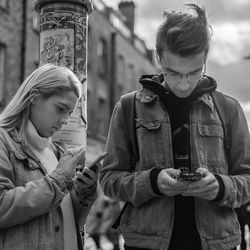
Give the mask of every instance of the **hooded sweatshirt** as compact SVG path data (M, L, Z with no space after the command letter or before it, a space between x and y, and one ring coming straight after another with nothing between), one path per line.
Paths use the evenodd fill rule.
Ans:
M190 135L189 130L189 123L190 111L195 100L204 94L210 93L216 89L217 85L213 78L206 76L199 82L193 92L187 98L179 98L170 91L165 82L163 74L158 75L145 75L140 78L140 82L144 88L150 89L153 92L159 96L160 101L167 111L169 115L171 125L173 150L174 168L188 167L190 170L190 144L189 139ZM191 196L187 197L179 195L175 195L175 202L174 219L173 230L169 250L180 249L184 250L197 249L201 249L200 237L197 228L195 218L195 210L194 197ZM154 168L151 172L151 181L152 187L156 193L160 194L157 184L158 175L162 169L158 168ZM218 200L222 198L224 193L224 189L223 183L219 176L216 176L220 186L218 195L215 200Z

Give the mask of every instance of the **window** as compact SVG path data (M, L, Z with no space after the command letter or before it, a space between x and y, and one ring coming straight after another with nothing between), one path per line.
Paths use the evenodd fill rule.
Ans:
M0 106L3 106L4 102L4 69L5 59L6 47L4 45L0 44Z
M118 57L117 68L117 81L119 85L125 85L126 78L125 65L125 60L123 55L119 55Z
M106 104L106 100L101 97L98 98L98 102L97 107L98 107L97 122L97 133L100 135L105 135L105 114Z
M123 93L124 95L124 86L126 86L126 72L125 63L125 59L123 55L119 55L117 61L117 81L116 92L116 96L117 100Z
M134 65L130 64L129 63L128 70L128 79L129 87L128 85L129 90L135 90L136 86L135 72Z
M8 9L8 1L10 0L0 0L0 7L2 7L6 9Z
M98 71L100 74L100 75L104 76L106 75L108 70L107 65L107 45L105 40L103 39L102 39L98 42L97 49L98 65Z
M116 96L117 100L116 100L117 102L119 98L124 94L124 90L123 85L118 84L116 90Z
M40 18L39 19L40 15L40 14L36 12L33 12L33 29L35 32L39 32Z
M34 62L34 67L37 68L39 67L39 59L35 59Z

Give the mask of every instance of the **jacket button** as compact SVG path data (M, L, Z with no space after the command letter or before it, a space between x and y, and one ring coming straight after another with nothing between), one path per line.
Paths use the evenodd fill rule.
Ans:
M61 229L60 228L57 224L57 226L55 226L55 232L57 232Z

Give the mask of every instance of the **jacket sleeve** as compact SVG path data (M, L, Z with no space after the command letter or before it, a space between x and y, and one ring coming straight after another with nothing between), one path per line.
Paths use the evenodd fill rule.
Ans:
M93 185L92 187L86 187L86 185L82 185L80 181L74 178L73 177L72 184L72 190L70 191L70 195L72 202L74 213L74 215L75 221L79 229L83 228L90 210L97 197L97 185ZM62 144L58 142L52 144L54 152L57 156L57 157L59 161L65 151L65 146Z
M159 196L153 191L150 179L150 174L151 170L147 170L138 172L131 173L131 169L130 162L131 157L128 146L128 141L126 136L124 124L125 124L121 108L121 104L122 103L118 102L115 107L112 116L105 151L108 152L108 156L104 159L102 167L100 173L100 183L103 190L106 195L116 200L127 202L131 202L135 206L139 206L143 204L154 197Z
M36 217L46 213L58 206L65 195L66 188L65 177L58 172L51 173L52 179L48 174L36 180L30 181L21 186L15 186L15 166L12 165L9 157L10 153L7 148L3 138L0 137L0 229L2 229L24 223ZM57 181L53 180L57 178Z
M227 97L229 104L232 119L231 138L231 144L230 155L228 161L228 175L220 175L223 181L225 187L225 191L223 199L219 203L219 205L234 208L239 207L246 203L250 200L250 144L249 129L247 123L246 118L242 109L240 105L237 101L232 98Z
M81 185L80 181L76 180L74 180L74 187L71 192L71 197L73 205L74 210L75 220L78 224L78 225L81 229L84 225L91 208L95 201L97 197L97 185L92 186L94 187L86 188L82 188Z

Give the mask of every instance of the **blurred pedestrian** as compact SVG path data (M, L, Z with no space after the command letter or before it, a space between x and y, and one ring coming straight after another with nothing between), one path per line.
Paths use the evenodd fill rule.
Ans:
M250 228L250 202L248 202L248 203L244 205L239 208L236 209L236 211L240 225L241 231L241 242L240 249L243 250L247 250L247 246L249 246L249 231L248 232L248 233L246 232L245 227L248 226L248 231ZM247 236L248 238L246 238Z
M114 223L120 212L120 205L118 201L111 199L105 196L105 198L103 201L103 218L101 228L101 233L106 236L109 241L111 242L113 246L113 250L120 250L120 246L119 242L120 238L120 234L119 230L112 227Z
M120 206L118 201L113 200L109 198L104 195L102 189L98 185L97 192L97 198L91 210L87 219L86 226L86 231L93 240L95 244L97 250L102 249L101 242L101 238L104 237L113 245L113 250L120 250L119 242L120 238L120 233L117 229L111 228L120 211Z
M25 250L29 249L36 250L76 250L83 249L80 233L80 229L84 224L89 211L96 197L97 173L85 167L83 172L75 172L76 167L84 162L85 156L85 150L81 148L65 151L52 141L53 134L60 129L74 109L77 100L81 95L81 84L73 72L66 68L49 64L45 64L28 76L0 116L0 250Z
M238 102L233 98L222 95L233 117L232 125L229 132L231 145L228 158L225 149L226 136L214 102L214 94L218 94L216 81L205 73L211 33L211 28L208 24L205 9L195 4L187 4L194 13L189 13L173 11L165 11L164 20L156 34L156 58L162 70L162 74L144 75L139 79L144 89L135 93L135 117L131 119L131 113L126 111L121 100L115 106L110 125L109 133L106 145L106 150L109 154L103 163L100 173L100 183L106 196L128 203L121 217L120 229L125 241L125 250L143 250L147 249L176 250L206 250L226 250L235 249L240 243L241 238L239 224L234 209L248 202L250 198L250 141L248 127L245 116ZM136 152L131 146L136 139L139 157L135 158ZM134 126L136 135L132 138L130 131ZM128 120L133 124L127 127Z
M88 236L92 238L95 244L95 249L99 250L103 249L101 247L101 227L103 219L103 202L104 196L102 191L99 185L97 187L97 196L96 200L91 209L88 217L86 223L86 232Z

